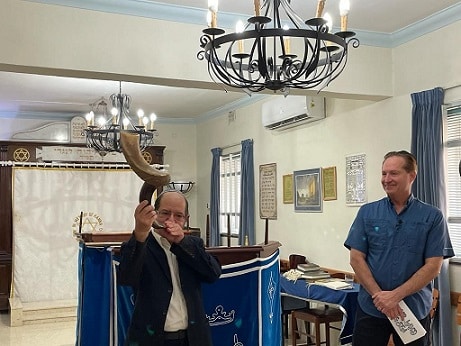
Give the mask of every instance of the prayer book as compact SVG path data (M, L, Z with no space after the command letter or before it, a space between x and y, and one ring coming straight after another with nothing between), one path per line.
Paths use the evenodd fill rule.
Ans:
M297 265L297 269L304 272L308 272L319 271L320 269L319 265L312 263L303 263Z
M322 270L318 270L316 271L308 272L304 272L301 276L301 278L308 280L316 280L330 278L330 274L328 272L320 271Z

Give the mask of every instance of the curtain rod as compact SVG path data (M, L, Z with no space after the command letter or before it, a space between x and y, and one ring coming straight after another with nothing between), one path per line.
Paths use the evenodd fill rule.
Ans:
M29 162L7 161L0 161L0 166L25 167L32 167L55 168L93 168L116 169L130 169L131 167L127 164L121 164L99 163L72 163L50 162ZM170 166L168 165L155 164L151 166L157 169L167 168Z
M238 146L242 145L240 144L242 143L236 143L234 144L225 146L220 148L221 149L223 150Z
M461 87L461 84L456 84L458 85L455 85L443 88L444 91L453 89Z
M447 109L450 108L455 108L460 106L461 104L461 102L457 96L456 99L453 99L453 94L450 98L450 102L446 100L446 94L444 96L444 101L443 106L447 107ZM461 88L461 84L457 84L455 85L454 85L444 88L443 89L445 93L448 91L448 93L451 95L453 93L457 94L459 92L451 92L451 90Z
M219 148L223 150L238 146L242 145L241 144L241 142L237 143L229 145L222 147ZM253 141L253 139L249 139L252 141Z

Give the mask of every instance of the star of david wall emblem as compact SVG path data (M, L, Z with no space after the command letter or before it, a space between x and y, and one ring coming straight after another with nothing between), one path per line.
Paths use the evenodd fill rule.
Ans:
M30 153L27 149L23 148L17 148L13 153L13 157L15 161L21 162L25 162L29 161L30 157Z
M151 164L153 159L152 155L149 152L145 151L141 153L143 154L142 155L145 160L148 164Z

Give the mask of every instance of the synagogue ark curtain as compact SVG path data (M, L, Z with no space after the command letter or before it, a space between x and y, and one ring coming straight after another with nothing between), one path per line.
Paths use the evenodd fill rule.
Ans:
M143 182L130 170L103 170L24 168L13 168L13 296L24 302L29 302L76 299L78 283L77 271L78 255L78 245L73 236L73 232L78 232L80 213L84 212L82 227L82 232L117 231L129 232L134 228L133 212L138 202L138 195Z

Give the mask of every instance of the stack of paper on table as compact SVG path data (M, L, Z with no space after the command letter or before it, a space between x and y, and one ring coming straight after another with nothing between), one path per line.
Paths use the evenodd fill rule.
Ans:
M320 279L322 280L317 280L313 283L320 285L325 286L329 288L337 290L348 289L352 289L353 285L352 284L340 279Z

